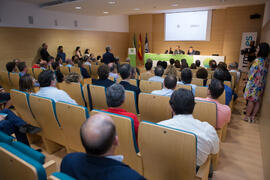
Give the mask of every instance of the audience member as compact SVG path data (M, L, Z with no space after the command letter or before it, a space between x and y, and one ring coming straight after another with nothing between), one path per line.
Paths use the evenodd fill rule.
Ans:
M89 56L85 55L83 58L84 65L91 66L91 61Z
M55 62L57 62L58 63L60 67L64 65L62 65L63 61L62 58L59 56L57 56L55 60Z
M177 77L177 71L175 67L174 66L175 60L174 59L170 59L170 64L167 68L164 74L167 75L172 75Z
M77 104L75 100L71 99L70 97L65 91L57 89L56 86L57 80L56 82L56 77L53 71L49 70L45 70L39 74L38 80L40 84L40 88L39 92L36 93L36 95L47 98L51 98L52 99L56 102L61 101L68 103L75 104Z
M231 81L231 75L228 70L227 68L227 64L223 62L219 62L218 66L217 67L223 70L225 74L225 79L223 80L227 81Z
M238 84L240 80L240 76L241 74L239 70L238 69L238 63L234 62L235 63L231 63L229 66L229 72L235 72L236 74L236 82L234 83Z
M175 63L175 68L181 68L181 65L179 60L176 60Z
M47 50L48 48L48 46L45 42L44 44L43 42L42 47L40 51L41 59L42 59L48 62L49 60L50 55Z
M56 76L56 79L58 83L59 83L63 82L64 76L61 72L60 70L60 66L58 62L57 61L52 63L52 67Z
M210 60L209 63L209 69L210 67L211 71L215 71L216 67L217 69L217 64L215 60Z
M86 153L78 152L69 154L63 158L61 165L61 172L65 173L71 176L76 179L85 180L117 180L121 179L138 180L143 180L144 178L126 165L122 163L123 157L122 155L115 155L115 150L119 144L115 125L112 119L108 116L100 113L92 116L84 122L81 127L80 132L82 144L84 146Z
M167 61L161 61L161 66L163 67L164 71L167 69Z
M90 55L90 49L86 48L88 49L85 49L84 55L89 57Z
M223 94L224 90L224 84L220 81L216 79L212 79L212 80L208 87L208 94L207 98L197 98L195 99L201 100L215 102L217 106L217 121L216 128L219 129L223 128L223 127L226 123L230 122L231 116L231 110L229 106L219 103L218 98Z
M84 79L89 78L90 78L90 76L86 68L83 67L82 61L79 61L78 64L79 69L80 67L81 74Z
M14 62L9 62L6 64L6 68L9 73L16 73L16 63Z
M222 69L218 68L217 68L214 73L213 76L213 78L220 80L223 84L224 83L225 77L225 73ZM229 86L225 85L224 84L225 93L225 97L226 101L225 104L228 105L229 105L231 100L232 100L232 94L233 94L232 90Z
M169 102L173 113L173 118L168 120L163 121L158 123L159 124L173 128L179 129L190 132L194 133L197 137L197 158L196 163L198 167L204 164L210 154L215 154L219 152L219 139L217 135L216 131L213 126L212 126L206 122L202 122L198 120L193 118L192 114L194 109L195 103L193 94L188 90L179 88L181 89L174 91L170 98Z
M109 77L113 77L115 81L119 78L119 76L117 72L117 65L114 63L109 63L108 65L110 73L109 71Z
M166 76L165 80L164 78L163 89L161 90L155 90L151 92L151 94L156 95L167 96L171 96L171 95L176 87L177 82L177 78L176 77L172 75L167 75L169 76Z
M75 55L74 57L73 55L72 60L71 59L67 59L66 62L67 63L66 67L70 67L69 68L74 66L73 59L75 59Z
M196 73L196 77L200 79L201 79L205 80L203 82L203 86L206 86L208 77L208 71L206 69L202 67L201 69L200 67Z
M162 63L162 61L158 60L160 61L158 61L156 66L162 66L163 68Z
M120 70L119 68L121 79L122 77L122 81L120 83L125 89L130 91L134 91L136 99L137 105L138 103L138 98L141 91L138 87L130 84L129 81L131 79L132 67L131 68L130 64L123 64L122 66L121 64Z
M46 61L42 59L38 59L38 61L31 67L34 68L40 68L41 66L45 67L41 64L47 64L47 61ZM18 66L18 65L17 64L17 66Z
M75 50L75 56L77 56L80 60L82 58L82 54L81 51L80 46L77 46Z
M57 54L56 59L58 58L62 58L61 59L65 64L66 59L66 55L63 50L63 46L58 46L57 50ZM61 64L60 61L59 64Z
M260 43L258 47L260 47L258 49L257 58L253 61L249 71L248 78L248 82L247 82L244 94L245 99L248 101L246 115L244 119L245 120L251 122L255 122L255 117L260 107L260 103L262 99L263 94L266 83L266 77L268 70L269 63L267 57L268 59L269 53L269 44L267 43Z
M92 79L92 84L94 85L105 86L103 87L107 88L113 84L115 83L115 82L109 79L108 80L109 74L109 69L108 65L105 64L100 66L99 65L98 72L97 71L99 78L98 80L94 79Z
M34 93L34 81L35 81L33 77L31 75L27 74L23 75L25 76L20 77L19 82L19 90L25 92L30 93Z
M125 90L123 86L117 83L115 83L107 89L106 93L107 103L108 107L109 107L106 111L117 114L127 116L133 119L134 126L136 138L139 136L137 136L138 134L139 122L137 117L135 114L128 112L120 107L124 103L125 99Z
M28 69L25 62L20 62L18 65L19 72L19 76L21 77L27 73Z
M192 63L190 67L190 69L197 69L197 67L195 63Z
M103 57L101 62L103 62L105 64L114 63L115 61L115 59L114 55L109 51L111 51L111 47L109 46L108 45L105 49L106 51L107 52L103 54Z
M1 86L0 87L0 100L1 102L5 102L5 104L4 108L6 109L10 107L11 106L12 106L11 98L10 97L10 93L4 91L6 90Z
M81 75L75 72L70 72L69 74L65 76L65 82L69 84L70 83L80 83L82 78Z
M200 60L196 60L195 63L197 68L199 68L201 63Z
M195 96L195 90L197 86L193 84L191 84L192 80L192 71L188 68L186 68L182 70L181 77L181 81L177 83L179 84L182 84L191 86L193 95Z
M152 70L151 72L152 68L152 63L148 62L146 62L145 65L146 73L148 74L152 74Z
M155 67L154 73L156 73L154 74L156 75L148 79L148 81L162 82L163 84L164 78L161 76L163 76L164 70L162 66L159 66Z

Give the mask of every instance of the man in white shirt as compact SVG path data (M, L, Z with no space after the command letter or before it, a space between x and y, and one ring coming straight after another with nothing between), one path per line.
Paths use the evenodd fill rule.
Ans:
M154 74L156 75L148 79L148 81L161 82L163 83L164 79L162 76L164 74L164 70L162 66L159 66L155 67L154 73L156 73Z
M170 75L166 76L166 77L163 84L163 89L161 90L156 90L151 92L151 94L156 95L167 96L171 96L171 95L176 87L177 82L177 78L176 77L172 75Z
M171 119L159 122L158 124L164 125L169 127L183 130L191 132L197 135L197 166L200 166L204 164L210 154L217 154L219 151L219 139L217 134L215 128L206 122L202 122L198 120L193 118L192 114L194 109L195 103L194 97L192 93L188 90L181 88L175 91L174 91L171 97L169 102L173 112L173 118Z
M71 99L70 97L65 91L57 89L56 86L56 78L54 72L50 70L43 70L45 71L41 72L38 78L38 80L40 84L40 91L35 94L42 97L53 99L56 102L60 101L73 104L77 104L75 100Z
M109 63L108 65L110 73L109 71L109 77L113 77L115 81L119 78L119 75L117 73L117 65L114 63Z
M195 96L195 91L197 86L193 84L191 84L192 78L192 70L191 72L190 68L186 68L182 70L181 75L181 81L180 81L176 84L180 84L187 85L191 86L193 95Z

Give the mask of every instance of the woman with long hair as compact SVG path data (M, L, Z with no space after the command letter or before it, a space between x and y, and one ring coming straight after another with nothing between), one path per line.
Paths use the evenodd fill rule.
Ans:
M257 50L257 57L252 63L249 71L247 84L245 89L244 96L246 98L247 102L247 106L246 115L244 119L246 121L251 122L251 123L255 121L255 117L260 108L260 104L264 89L266 81L266 76L268 69L268 61L267 57L269 56L269 44L265 43L260 43Z
M75 50L75 56L76 54L79 58L80 60L82 58L82 54L80 48L80 46L77 46Z

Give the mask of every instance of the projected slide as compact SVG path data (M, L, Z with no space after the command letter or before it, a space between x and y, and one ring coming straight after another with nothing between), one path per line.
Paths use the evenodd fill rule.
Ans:
M183 12L179 13L165 14L165 41L209 41L210 39L211 23L211 11L197 11L195 12Z

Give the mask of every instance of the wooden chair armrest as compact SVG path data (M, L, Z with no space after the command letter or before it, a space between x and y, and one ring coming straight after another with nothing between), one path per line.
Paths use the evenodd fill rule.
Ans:
M56 166L56 162L53 160L49 160L51 161L46 162L43 166L46 172L47 176L49 176L54 172L56 171L57 167Z
M210 156L209 156L205 163L201 166L200 167L197 172L196 176L196 180L208 180L208 178L210 167L210 161L211 163L210 158Z

